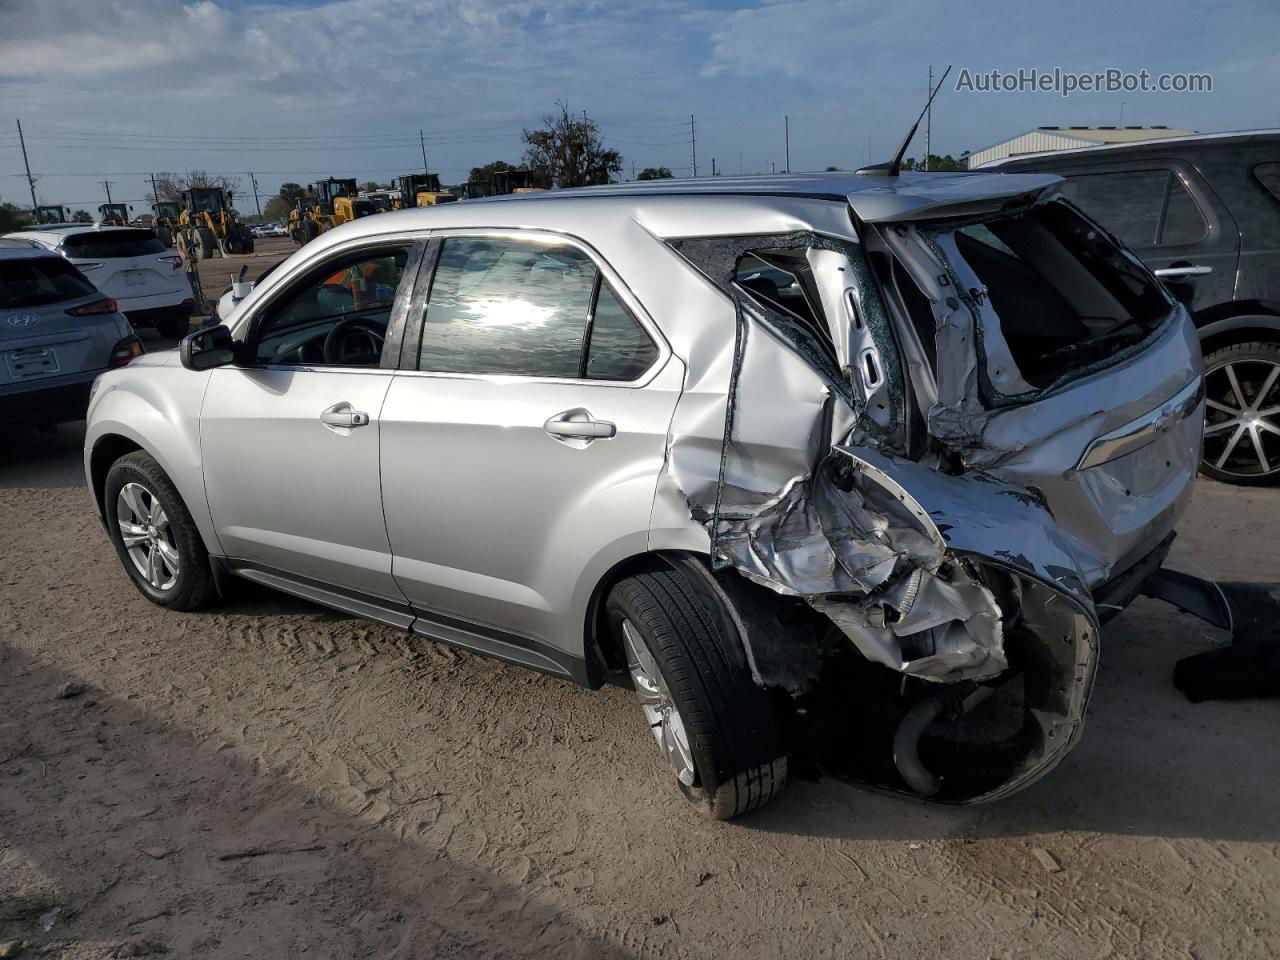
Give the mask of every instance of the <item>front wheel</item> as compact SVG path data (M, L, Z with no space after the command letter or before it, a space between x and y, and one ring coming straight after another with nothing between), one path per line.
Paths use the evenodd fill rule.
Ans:
M171 480L152 457L143 451L136 451L117 460L108 471L104 489L104 504L109 535L127 574L141 592L154 603L174 610L191 610L208 604L216 594L207 552L195 524Z
M636 575L617 584L606 602L606 614L614 637L620 641L645 722L686 798L703 812L716 819L727 819L764 805L780 791L786 783L787 759L780 727L767 693L754 683L737 636L725 636L716 618L682 572L672 570Z
M1201 472L1220 481L1242 485L1268 485L1280 482L1280 344L1269 342L1246 342L1217 349L1205 357L1205 378L1207 403Z

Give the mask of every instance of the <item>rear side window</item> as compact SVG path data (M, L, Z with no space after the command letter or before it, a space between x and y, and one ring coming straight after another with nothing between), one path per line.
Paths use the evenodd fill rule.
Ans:
M51 256L27 260L0 261L0 309L55 303L80 298L95 292L95 288L73 265L62 259Z
M106 230L67 236L62 243L62 250L68 257L95 259L127 258L162 254L167 251L158 239L140 230Z
M657 357L657 347L601 276L590 257L572 245L514 238L463 237L446 239L433 278L423 324L418 369L432 372L573 379L632 380L644 372Z
M1071 176L1064 185L1062 194L1121 239L1125 244L1135 250L1146 250L1155 247L1194 243L1204 237L1206 226L1202 214L1180 178L1171 170L1142 170Z

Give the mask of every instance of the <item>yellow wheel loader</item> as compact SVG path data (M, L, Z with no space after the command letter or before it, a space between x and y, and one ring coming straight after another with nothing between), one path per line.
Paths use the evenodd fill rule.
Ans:
M253 253L254 239L247 226L239 223L225 191L220 188L192 188L183 192L183 205L178 222L179 248L188 259L210 259L216 249L224 255Z
M432 173L403 175L399 179L401 208L432 206L457 201L457 196L442 188L438 174Z
M165 247L174 247L177 238L182 208L179 203L172 201L159 201L152 204L153 219L152 228L156 236Z
M58 224L71 222L71 217L68 208L58 205L40 205L35 208L35 220L37 224Z
M130 226L129 206L123 203L107 203L98 206L99 224L110 226Z

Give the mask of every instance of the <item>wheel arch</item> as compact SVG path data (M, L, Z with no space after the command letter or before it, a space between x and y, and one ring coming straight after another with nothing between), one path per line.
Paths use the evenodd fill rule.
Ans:
M105 433L95 439L88 460L88 480L99 518L105 522L106 516L104 494L106 478L111 466L121 457L145 448L135 440L120 433Z
M1200 339L1202 351L1206 355L1231 344L1256 340L1280 343L1280 305L1257 301L1242 301L1200 313L1196 318L1198 335Z

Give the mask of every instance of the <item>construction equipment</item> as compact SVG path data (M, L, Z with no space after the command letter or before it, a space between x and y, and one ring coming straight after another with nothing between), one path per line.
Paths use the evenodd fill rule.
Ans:
M107 203L98 206L99 224L113 226L130 226L129 206L123 203Z
M178 233L181 214L181 205L174 201L159 201L152 204L153 219L152 228L156 236L165 247L173 246Z
M522 194L536 192L541 192L546 189L535 185L533 172L528 169L512 169L494 172L492 181L493 187L493 195Z
M387 212L398 208L396 202L399 198L397 194L389 190L380 190L363 194L363 198L368 200L373 206L375 213Z
M494 189L492 181L486 180L470 180L451 189L451 192L461 200L482 198L494 195Z
M68 208L58 205L39 205L34 210L36 224L55 224L71 222L71 217Z
M360 197L357 182L354 178L344 179L330 178L313 184L317 199L328 221L327 228L335 227L350 221L376 212L372 202L365 198Z
M439 175L434 173L406 174L398 178L401 208L432 206L457 201L457 196L441 187Z
M314 196L305 194L296 198L294 208L289 215L289 234L296 244L302 246L319 235L325 228L321 210Z
M249 228L239 222L225 191L220 188L189 188L183 192L182 210L179 215L177 237L179 249L188 260L212 258L215 248L224 256L254 252L254 240Z

